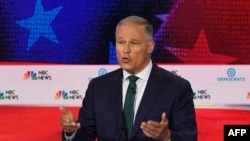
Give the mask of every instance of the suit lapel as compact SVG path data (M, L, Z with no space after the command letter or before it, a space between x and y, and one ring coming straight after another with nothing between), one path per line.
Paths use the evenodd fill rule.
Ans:
M147 115L158 96L162 87L161 82L160 84L161 79L160 75L157 74L157 67L158 66L154 65L151 72L148 82L143 95L139 108L137 112L135 120L134 125L131 136L133 139L133 137L135 134L140 128L141 123L146 115Z
M111 108L113 112L114 120L115 118L118 127L121 128L122 128L123 124L122 103L122 72L120 68L120 71L119 71L113 76L112 81L109 86L110 92L109 90L110 94L109 93Z

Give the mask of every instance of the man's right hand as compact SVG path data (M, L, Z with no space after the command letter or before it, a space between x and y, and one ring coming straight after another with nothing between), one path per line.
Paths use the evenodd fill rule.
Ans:
M80 128L80 123L77 123L76 120L74 113L67 109L63 107L61 107L59 108L62 113L62 115L60 119L62 130L63 128L64 132L71 134L75 132L76 130Z

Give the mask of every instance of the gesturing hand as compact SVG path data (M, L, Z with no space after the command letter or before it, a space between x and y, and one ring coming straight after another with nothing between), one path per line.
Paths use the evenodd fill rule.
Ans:
M80 128L80 123L76 123L76 119L74 113L69 110L63 107L61 107L59 108L62 113L62 115L60 119L61 126L64 131L68 133L72 133L78 129Z
M150 120L146 122L142 122L141 124L141 128L143 132L147 137L162 141L167 141L169 140L171 135L170 131L168 127L168 119L166 117L166 113L164 113L166 112L162 113L162 118L161 122L152 121Z

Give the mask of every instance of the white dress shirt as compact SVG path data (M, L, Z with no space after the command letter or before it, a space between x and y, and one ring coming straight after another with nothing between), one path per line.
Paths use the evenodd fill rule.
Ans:
M152 67L152 63L150 60L150 62L142 71L137 74L134 75L137 76L139 78L136 82L136 92L134 104L134 120L136 115L136 114L140 104L143 94L147 84L148 80ZM129 74L127 71L123 70L123 88L122 86L123 90L123 108L124 108L126 93L129 83L128 77L132 74Z

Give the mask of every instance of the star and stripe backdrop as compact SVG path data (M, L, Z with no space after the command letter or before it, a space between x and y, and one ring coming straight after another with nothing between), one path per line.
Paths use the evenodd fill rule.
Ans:
M112 1L58 0L0 0L0 124L0 140L43 141L60 140L61 132L59 121L60 113L58 106L65 106L73 110L76 114L83 98L89 81L93 78L107 73L119 67L115 52L115 26L120 19L130 15L137 15L147 18L153 25L155 30L154 39L156 43L156 47L152 57L160 66L176 74L189 80L194 90L194 98L198 128L198 141L208 141L212 140L223 141L223 125L228 124L250 124L250 50L250 2L246 1L210 0L132 0L120 1L116 0Z

